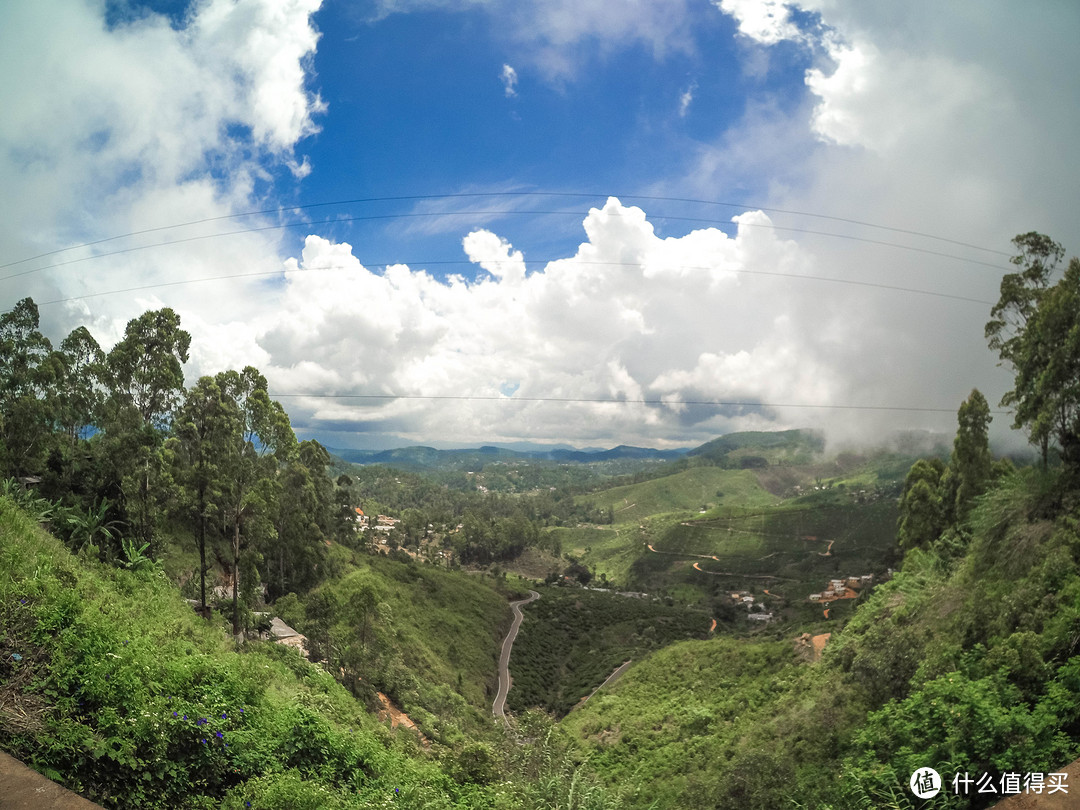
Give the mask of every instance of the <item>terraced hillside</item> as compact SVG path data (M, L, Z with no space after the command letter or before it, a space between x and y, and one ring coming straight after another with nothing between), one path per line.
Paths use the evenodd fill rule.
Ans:
M862 601L844 627L836 627L819 662L794 637L753 639L724 637L673 644L634 664L614 685L560 722L579 739L582 752L611 785L645 785L631 805L662 810L681 808L895 808L936 807L975 810L992 806L1006 794L1000 775L1061 773L1080 753L1080 659L1076 650L1080 621L1080 542L1075 485L1059 474L1029 469L1007 474L978 503L969 520L923 547L910 549L894 577ZM909 792L908 778L919 767L937 768L948 785L934 802L919 803ZM992 791L955 793L952 775L991 776ZM1028 802L1041 797L1022 795L1015 798Z
M755 434L720 439L693 452L700 458L730 465L760 458L744 470L714 466L693 466L659 478L580 496L582 502L611 517L611 525L584 524L550 531L565 552L577 556L607 579L637 590L672 595L686 603L714 604L724 592L748 591L763 597L760 604L786 611L789 617L808 620L823 613L806 605L809 594L822 591L830 578L875 574L879 579L895 562L896 499L911 458L883 452L867 455L811 456L804 432L766 435L760 446L753 443ZM785 463L777 454L807 462L802 464Z

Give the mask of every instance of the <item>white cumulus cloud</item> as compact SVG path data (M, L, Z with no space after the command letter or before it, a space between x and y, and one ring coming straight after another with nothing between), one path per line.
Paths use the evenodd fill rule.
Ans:
M504 239L484 229L470 233L462 242L468 258L489 272L471 283L459 278L437 279L421 269L399 265L378 273L359 264L349 246L309 236L301 258L288 263L277 319L264 325L257 342L269 359L264 369L273 383L294 393L391 394L402 398L365 403L321 398L290 400L294 418L307 429L325 432L363 430L415 438L467 442L501 440L663 443L676 431L684 442L735 426L790 425L789 416L751 405L733 409L680 405L680 401L720 400L828 403L840 386L799 306L800 292L773 278L744 274L755 269L805 274L811 267L793 242L778 239L767 216L755 211L737 217L738 234L733 238L712 227L677 237L659 238L644 211L611 198L582 222L587 237L573 254L526 274L525 257ZM627 404L596 402L535 402L533 398L627 400ZM642 405L642 400L663 400L671 405ZM503 393L508 383L520 385L511 396Z
M791 19L790 4L781 0L713 0L714 4L723 12L735 18L738 23L739 33L763 45L773 45L784 40L799 39L803 36L798 27Z
M103 237L222 217L250 209L255 195L282 169L301 176L311 168L297 148L315 130L324 105L309 85L308 67L319 37L310 20L321 0L209 0L195 4L189 17L176 26L158 14L106 25L105 4L91 0L43 0L5 7L0 43L6 66L0 81L6 105L0 120L0 173L6 189L0 201L0 253L9 261ZM0 282L6 301L30 295L40 302L220 275L224 268L267 273L281 266L276 236L252 233L223 240L211 240L69 264L96 251L81 249L15 265L4 274L27 273ZM87 321L105 344L117 338L125 322L146 308L167 302L179 310L193 331L205 326L218 343L196 350L194 357L204 365L260 359L254 343L233 326L255 317L250 283L217 282L212 296L199 284L105 296L41 308L43 321L55 335ZM222 223L157 231L100 245L96 250L124 250L238 227Z

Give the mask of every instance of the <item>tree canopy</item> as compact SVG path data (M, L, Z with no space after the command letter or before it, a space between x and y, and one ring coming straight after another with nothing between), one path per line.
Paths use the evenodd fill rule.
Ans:
M1013 408L1015 428L1025 429L1033 443L1040 447L1045 466L1051 448L1056 448L1066 466L1080 468L1080 260L1073 257L1059 277L1058 268L1065 254L1063 247L1045 235L1031 232L1016 237L1013 242L1019 252L1011 260L1021 271L1003 276L998 303L993 308L984 332L989 345L1014 372L1014 387L1004 395L1001 404Z

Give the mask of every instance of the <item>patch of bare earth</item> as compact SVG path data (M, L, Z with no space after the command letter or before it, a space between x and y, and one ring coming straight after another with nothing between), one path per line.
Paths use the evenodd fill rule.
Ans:
M802 661L811 662L816 662L820 659L826 644L831 636L831 632L812 636L808 633L804 633L794 640L794 645L796 653Z
M403 712L395 706L388 696L381 692L376 692L381 705L377 715L380 721L384 722L389 719L392 729L404 727L416 733L425 750L430 748L431 742L420 730L415 723Z
M516 559L501 564L502 568L509 573L517 574L526 578L536 580L544 579L548 574L560 572L564 566L559 558L535 548L526 548Z

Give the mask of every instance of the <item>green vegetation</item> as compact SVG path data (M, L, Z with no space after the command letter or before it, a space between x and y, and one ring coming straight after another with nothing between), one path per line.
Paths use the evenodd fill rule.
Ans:
M780 696L788 695L809 670L798 666L789 642L752 643L719 637L705 642L683 642L664 648L633 667L617 682L564 719L561 724L581 739L593 765L613 784L641 783L649 786L649 799L635 806L669 808L728 806L712 791L724 775L737 779L755 778L768 783L777 777L769 772L771 753L756 745L752 754L762 757L757 767L746 767L744 774L734 773L728 763L742 754L748 735L756 735ZM779 800L772 807L785 806Z
M341 566L341 574L301 597L290 595L278 601L274 608L284 620L307 636L314 659L326 661L331 671L344 673L342 680L348 689L370 707L376 709L375 690L385 693L414 720L429 738L449 744L462 742L462 731L476 732L487 724L496 687L498 653L510 619L507 587L491 577L472 576L416 563L406 557L401 561L355 554Z
M560 716L566 714L578 701L587 696L625 661L637 658L676 640L705 637L710 625L709 617L702 612L656 603L651 600L573 588L542 588L541 598L524 609L525 619L512 651L510 666L514 681L507 703L517 713L536 706Z
M1080 300L1080 259L1073 256L1060 278L1054 278L1064 253L1062 246L1044 235L1032 232L1015 237L1013 243L1019 252L1011 261L1022 270L1002 278L1000 299L992 310L985 332L989 345L1015 371L1014 386L1003 398L1002 405L1014 407L1014 427L1026 429L1032 443L1040 447L1045 467L1051 449L1056 449L1067 468L1080 468Z
M970 542L959 556L947 535L927 549L910 551L895 579L877 587L844 628L830 640L820 665L797 664L792 643L721 639L675 645L632 667L616 685L564 719L610 784L648 783L659 807L906 807L907 778L916 767L933 766L940 772L1052 772L1080 754L1080 659L1074 645L1080 621L1080 525L1075 518L1076 498L1062 493L1062 473L1045 474L1029 469L1010 474L978 501L969 519ZM987 796L952 797L935 807L984 807Z
M674 474L640 483L616 487L591 495L579 497L580 501L602 511L611 510L615 524L635 524L646 518L665 513L694 513L730 502L744 507L773 504L777 499L764 490L752 472L727 470L716 467L694 467Z
M255 808L281 810L394 806L418 808L539 808L553 806L600 810L616 806L615 800L569 757L562 735L542 717L530 716L504 732L490 725L485 735L425 753L408 732L390 733L324 670L278 645L250 642L236 653L222 622L204 622L178 597L173 586L151 570L136 573L70 554L60 542L44 533L8 499L0 498L0 717L0 745L49 776L109 808Z

